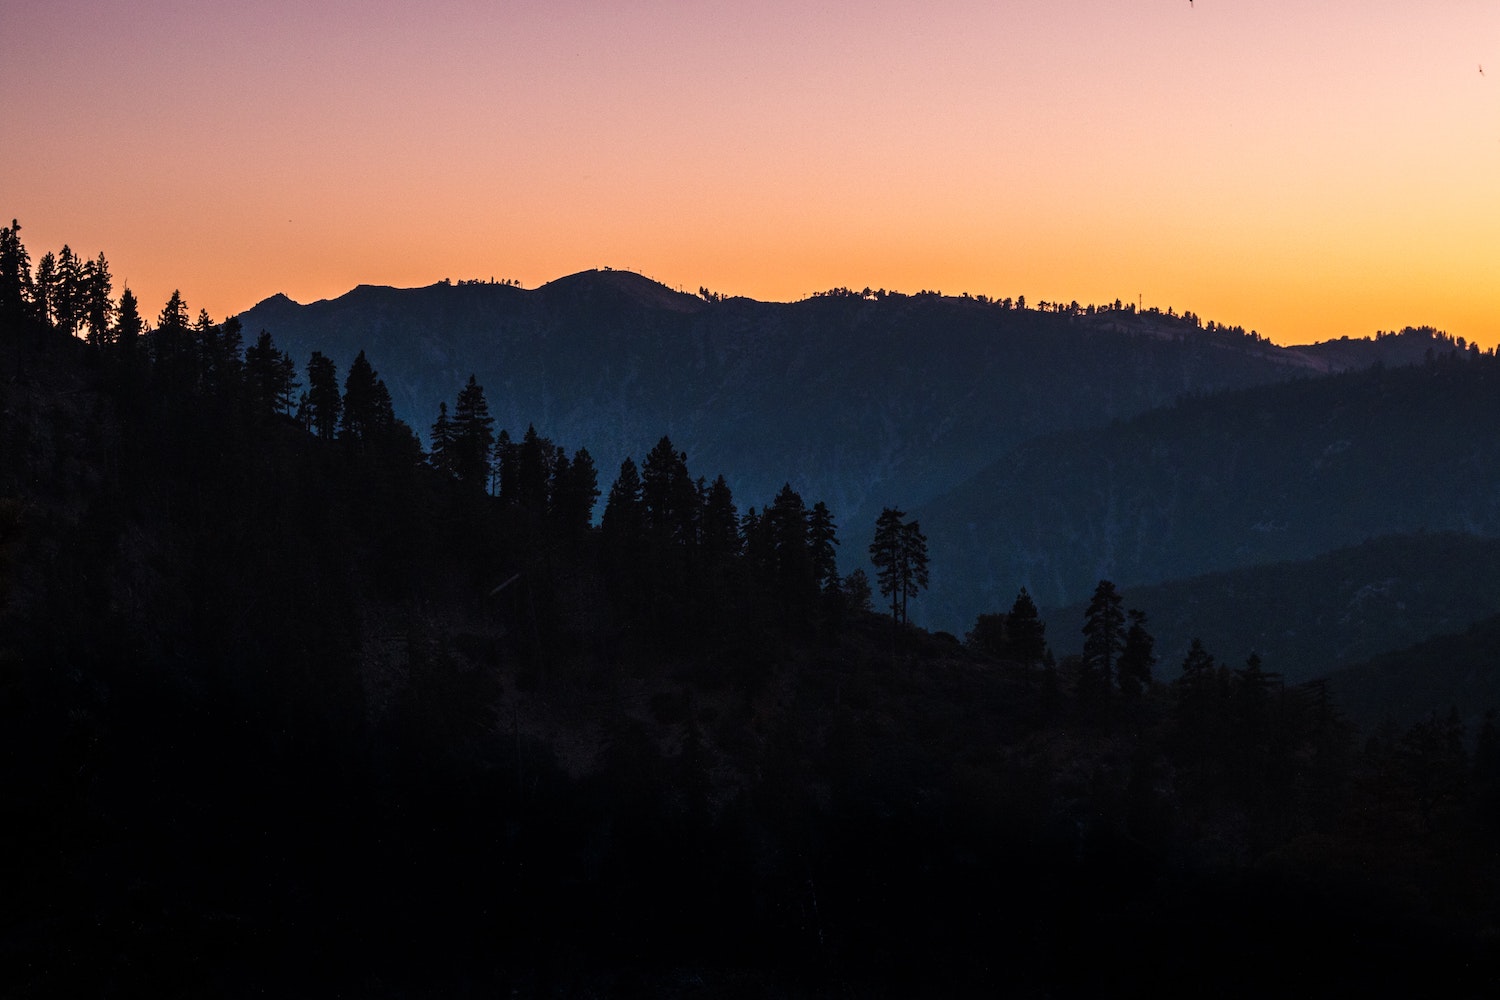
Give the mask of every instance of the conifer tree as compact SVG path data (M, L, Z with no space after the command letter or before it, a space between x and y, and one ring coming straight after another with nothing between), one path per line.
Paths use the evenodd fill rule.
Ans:
M901 531L905 512L894 508L884 508L877 519L875 535L869 551L872 562L877 569L877 583L882 596L890 600L893 619L900 623L900 593L904 584L904 569L902 563Z
M151 351L156 380L167 388L167 392L187 392L196 388L198 363L187 307L179 292L175 289L161 310L151 336Z
M591 523L592 511L600 494L595 465L587 449L578 449L569 462L560 447L553 471L553 485L549 500L557 532L565 539L576 541L587 533Z
M115 322L114 340L123 354L131 354L139 349L139 342L144 330L144 323L139 311L139 305L136 297L127 285L122 291Z
M239 394L243 385L243 327L238 317L229 317L217 325L213 356L211 362L215 378L226 390Z
M781 602L784 619L795 609L807 606L818 589L809 544L810 532L809 515L802 498L788 483L783 486L763 515L762 526L770 542L772 567L771 580Z
M276 384L280 390L280 405L283 413L290 415L304 407L306 403L306 392L301 393L294 404L294 396L303 385L297 380L296 366L289 352L282 351L280 355ZM310 429L310 423L304 421L304 426Z
M158 334L165 329L175 334L186 335L189 330L188 308L179 291L175 289L158 315L156 327Z
M841 591L846 608L851 612L867 613L873 610L872 591L867 575L863 568L857 567L842 580Z
M237 393L240 382L240 360L241 338L239 320L232 319L223 324L214 323L206 310L201 309L192 327L193 352L200 360L200 374L203 388L218 399L228 398Z
M642 602L641 588L636 585L645 571L641 564L645 527L640 475L634 461L628 457L622 461L618 475L609 492L601 518L600 533L611 581L626 604L639 606Z
M297 368L291 365L291 358L276 349L276 343L269 331L261 330L252 345L245 349L245 381L253 407L264 414L272 414L280 409L288 410L288 397L301 386L297 380ZM123 327L124 300L120 300L121 327ZM122 329L120 341L125 342Z
M721 564L740 553L741 545L739 530L739 519L730 488L722 475L719 475L706 491L703 502L702 534L701 545L706 561L713 565Z
M388 389L368 361L365 353L362 349L351 364L345 380L340 437L361 445L383 444L396 422Z
M396 419L396 406L390 398L390 388L386 388L386 379L381 378L380 373L371 368L371 375L375 375L375 384L371 391L371 402L369 402L369 414L365 422L369 429L369 433L377 438L383 438L396 430L405 429L408 441L416 441L416 437L407 426ZM360 351L360 357L365 357L365 352Z
M1040 619L1037 607L1026 588L1022 586L1006 619L1006 638L1012 653L1023 666L1026 683L1029 688L1032 668L1044 659L1047 653L1047 646L1045 638L1045 624Z
M70 336L75 336L83 317L85 298L85 280L83 263L65 243L57 258L56 275L53 298L54 324L58 330Z
M537 432L534 425L529 425L517 451L516 462L516 498L521 507L539 516L546 512L548 501L549 468L552 449L550 442L544 441Z
M32 294L32 279L29 253L19 237L20 225L14 218L11 225L0 230L0 318L16 319L25 314L29 307Z
M308 387L307 391L308 415L312 427L318 436L325 439L334 439L337 430L342 404L334 362L318 351L313 351L307 369Z
M44 325L50 327L53 323L53 313L58 281L56 256L48 250L38 261L33 286L32 308L34 317Z
M871 560L877 569L877 581L882 595L891 601L893 622L899 625L908 621L907 602L929 584L926 540L917 522L904 523L905 511L886 507L877 520L875 537L869 549Z
M837 594L840 585L835 548L840 542L836 535L837 529L829 509L822 500L814 504L807 521L807 541L814 583L822 591L829 594Z
M112 324L115 313L115 307L112 297L112 278L105 255L101 252L96 259L87 263L84 269L84 292L82 306L83 318L88 327L88 341L95 346L105 346L113 342Z
M453 470L459 480L482 492L487 485L491 451L494 442L493 423L483 389L471 373L466 385L460 390L453 413Z
M643 527L644 519L642 508L642 485L637 468L633 460L628 457L623 460L616 480L610 489L601 521L601 530L608 536L619 538L639 535Z
M904 562L907 570L905 587L902 599L902 622L909 621L907 601L929 586L929 578L927 540L920 528L919 522L913 521L902 526L901 533L901 543Z
M663 436L648 454L641 464L642 497L648 530L660 541L690 545L695 541L698 497L687 469L686 454L676 451L668 437Z
M1121 598L1113 583L1107 580L1100 580L1085 613L1083 663L1086 670L1098 673L1104 689L1108 689L1114 681L1114 666L1124 645L1124 615L1121 609Z
M440 402L438 416L431 428L430 441L429 461L433 468L449 477L454 475L453 461L454 455L453 443L454 439L453 425L449 419L446 402Z

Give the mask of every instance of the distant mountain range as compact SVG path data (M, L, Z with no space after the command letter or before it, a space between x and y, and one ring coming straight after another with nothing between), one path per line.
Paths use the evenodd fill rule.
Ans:
M1280 561L1300 560L1390 534L1451 531L1488 536L1500 534L1500 440L1485 430L1500 411L1500 362L1486 357L1395 368L1382 367L1190 399L1116 423L1031 440L957 488L918 509L931 543L934 585L926 607L932 620L962 622L977 596L992 610L1007 609L1023 584L1044 609L1085 601L1098 578L1122 585L1152 584Z
M590 449L606 490L624 456L639 458L665 433L688 457L693 475L726 475L741 510L766 504L783 482L830 505L841 528L845 569L862 562L875 517L886 504L917 513L932 542L933 592L913 610L914 620L957 632L1026 583L1045 605L1079 601L1100 575L1135 584L1314 554L1395 530L1495 530L1496 513L1453 467L1468 409L1439 431L1426 410L1413 434L1369 411L1364 381L1321 377L1377 364L1393 368L1454 352L1454 342L1429 330L1290 348L1190 318L1124 309L1022 309L966 297L835 292L788 304L689 296L626 271L588 271L532 289L469 282L408 289L362 286L336 299L301 305L276 295L240 316L249 339L263 328L303 366L313 349L333 357L341 374L362 349L390 387L398 415L425 436L442 401L451 402L471 371L484 387L498 426L517 436L530 424L562 445ZM1401 499L1409 455L1465 498L1448 510L1434 497ZM1420 375L1391 407L1432 407ZM1372 487L1388 494L1374 506L1364 503ZM1230 398L1216 394L1278 385Z
M1124 606L1144 610L1156 642L1156 679L1175 680L1194 637L1221 662L1238 669L1252 652L1262 657L1264 669L1280 674L1291 685L1364 664L1373 657L1410 647L1434 635L1463 632L1475 621L1500 613L1500 540L1453 532L1388 536L1304 560L1260 565L1148 586L1124 588ZM1046 617L1048 642L1058 655L1082 652L1084 603L1052 610Z

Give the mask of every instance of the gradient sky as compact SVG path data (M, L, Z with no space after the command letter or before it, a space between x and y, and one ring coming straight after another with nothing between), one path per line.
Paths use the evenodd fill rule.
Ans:
M301 302L335 296L360 283L422 285L445 278L516 278L528 287L588 267L632 268L673 286L786 300L838 285L1102 302L1137 297L1294 343L1426 323L1489 346L1500 340L1500 0L1195 0L846 2L319 2L17 2L0 5L0 215L19 218L34 259L66 243L88 257L102 250L153 318L173 288L219 319L280 290Z

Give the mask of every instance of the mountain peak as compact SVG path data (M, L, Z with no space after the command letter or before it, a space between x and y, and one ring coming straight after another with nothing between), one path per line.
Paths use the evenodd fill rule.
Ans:
M650 278L632 271L605 268L585 270L556 279L541 286L538 291L547 294L561 294L569 296L585 296L602 292L622 297L638 305L684 313L699 311L707 304L697 296L675 290Z
M278 292L254 304L252 308L257 309L267 308L278 309L289 307L297 307L301 305L283 292Z

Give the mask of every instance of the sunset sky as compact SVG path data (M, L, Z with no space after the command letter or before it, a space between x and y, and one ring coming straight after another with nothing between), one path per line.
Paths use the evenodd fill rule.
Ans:
M413 286L448 278L516 278L529 287L587 267L632 268L673 286L787 301L838 285L1101 302L1142 298L1294 343L1426 323L1489 346L1500 340L1500 0L1154 0L850 2L318 2L53 2L0 4L0 216L19 219L34 260L65 243L88 257L102 250L152 318L174 287L219 319L281 290L300 302L339 295L359 283Z

